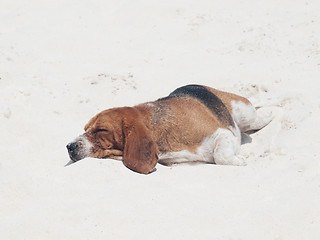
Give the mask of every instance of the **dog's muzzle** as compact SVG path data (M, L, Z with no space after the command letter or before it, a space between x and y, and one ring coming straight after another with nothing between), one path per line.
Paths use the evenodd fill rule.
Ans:
M84 136L80 136L74 141L70 143L66 146L67 149L71 160L74 162L78 161L84 158L89 156L91 146L92 146Z

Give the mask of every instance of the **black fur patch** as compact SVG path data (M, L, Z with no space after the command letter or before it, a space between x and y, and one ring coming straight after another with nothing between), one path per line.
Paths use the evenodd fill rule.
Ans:
M234 123L232 117L224 103L214 94L208 90L204 87L199 85L188 85L179 88L172 92L168 97L162 98L157 101L161 101L166 100L173 98L188 96L192 97L198 100L209 108L212 112L214 114L218 117L220 121L224 122L234 127Z

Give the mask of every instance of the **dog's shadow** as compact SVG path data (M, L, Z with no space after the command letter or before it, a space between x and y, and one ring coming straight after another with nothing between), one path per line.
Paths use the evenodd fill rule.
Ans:
M252 142L252 139L250 135L248 135L253 133L241 133L241 145L247 144Z

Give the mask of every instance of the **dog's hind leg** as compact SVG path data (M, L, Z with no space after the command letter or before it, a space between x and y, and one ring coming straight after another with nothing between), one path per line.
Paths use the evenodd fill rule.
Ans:
M243 157L237 155L239 152L240 148L241 140L239 136L240 134L239 130L233 131L233 133L230 131L226 129L218 129L216 133L215 132L213 159L214 157L214 162L219 165L230 165L241 166L246 165L246 164Z
M269 124L273 119L274 117L270 109L268 109L260 108L256 110L256 116L254 120L252 121L245 127L244 132L248 132L257 131L263 128Z
M232 112L231 114L234 120L239 127L242 133L247 132L260 130L270 123L273 118L272 113L267 111L267 113L264 108L262 108L256 109L253 105L249 103L249 104L239 101L232 101Z

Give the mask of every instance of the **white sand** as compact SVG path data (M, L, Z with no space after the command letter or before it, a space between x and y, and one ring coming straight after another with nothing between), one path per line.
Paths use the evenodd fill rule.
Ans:
M0 0L0 9L0 235L1 239L78 239L229 239L291 239L320 239L320 132L319 128L320 104L320 0L221 1L195 1L106 0L84 1ZM117 106L128 106L165 96L178 87L189 83L199 83L241 94L251 99L255 104L269 105L275 116L274 121L264 129L252 136L252 142L242 146L241 154L247 158L248 166L242 167L208 165L165 167L158 164L156 172L146 176L130 171L119 161L88 158L70 166L63 167L69 160L65 145L81 133L86 122L95 114L104 109Z

